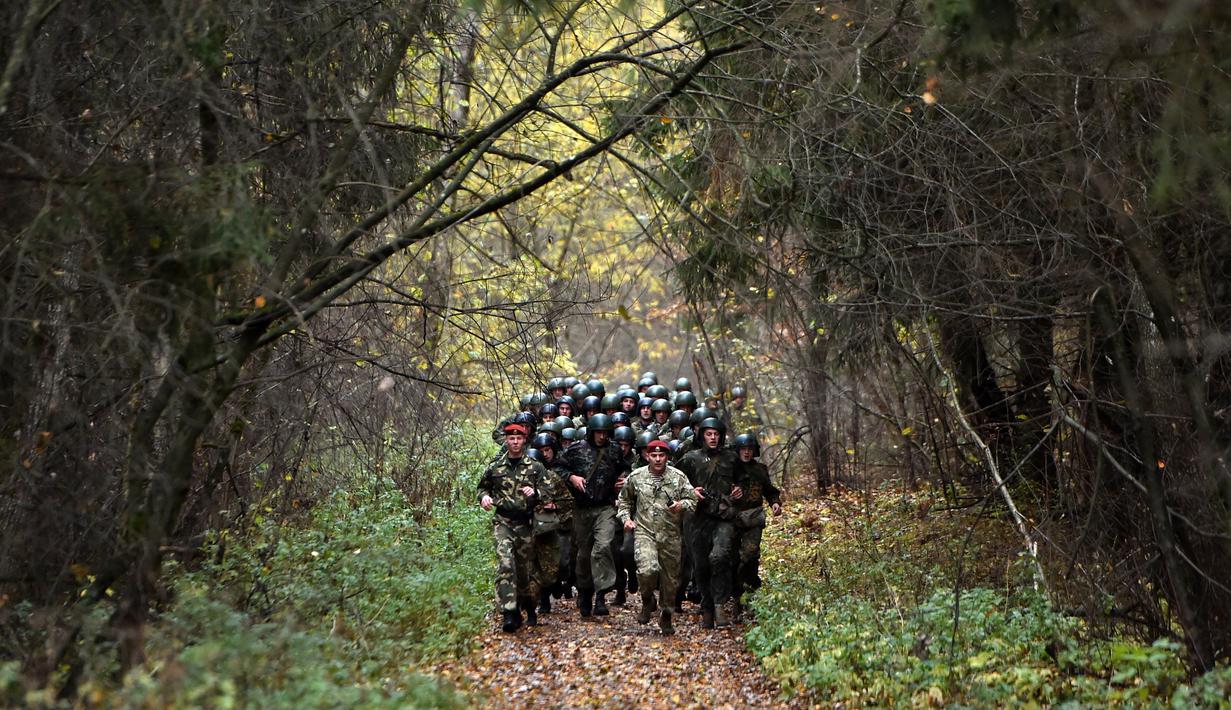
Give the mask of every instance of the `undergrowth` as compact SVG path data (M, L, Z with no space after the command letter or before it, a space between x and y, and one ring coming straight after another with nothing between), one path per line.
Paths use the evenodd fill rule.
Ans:
M23 691L16 663L0 666L0 704L163 708L468 707L466 699L448 684L413 669L468 651L488 612L492 561L488 516L472 505L414 511L387 477L357 476L355 483L317 500L309 512L296 520L261 519L242 536L215 534L203 550L206 562L169 571L171 601L147 628L145 662L119 679L114 647L83 645L76 654L85 663L75 699L56 701L54 688ZM98 608L81 638L105 638L106 609ZM454 472L459 488L470 489L473 476Z
M1091 635L1082 619L1059 612L1032 586L1029 565L1005 551L1017 549L1006 521L982 519L969 534L976 511L936 512L929 492L905 493L885 488L868 495L840 494L824 501L802 501L767 529L763 562L764 586L750 600L758 621L747 633L747 644L786 691L833 704L872 706L1084 706L1114 704L1153 707L1230 707L1231 669L1222 667L1190 682L1178 643L1168 638L1144 644L1124 638L1110 639Z

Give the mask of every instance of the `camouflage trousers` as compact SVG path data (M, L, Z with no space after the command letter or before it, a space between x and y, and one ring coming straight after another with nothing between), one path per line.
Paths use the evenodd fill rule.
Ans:
M731 597L734 578L733 556L734 549L735 527L732 522L705 515L696 515L691 522L691 540L694 580L701 593L701 604L703 608L712 609L724 603Z
M498 561L495 586L498 603L502 611L518 611L518 597L532 596L535 590L532 576L533 544L533 522L518 522L496 514L493 519L493 533Z
M616 579L614 559L612 548L616 525L615 511L612 506L606 505L593 508L576 508L573 516L574 530L573 541L576 548L576 585L579 590L605 591L613 587Z
M558 581L562 544L561 533L554 531L534 536L532 566L531 574L534 590L533 596L537 596L538 590L551 588Z
M745 592L754 591L761 586L759 571L760 556L763 527L742 527L736 526L736 567L734 596L739 597Z
M636 571L639 584L639 591L643 594L661 589L660 597L664 606L672 605L679 585L683 546L682 534L678 529L656 536L651 532L636 528L634 532Z

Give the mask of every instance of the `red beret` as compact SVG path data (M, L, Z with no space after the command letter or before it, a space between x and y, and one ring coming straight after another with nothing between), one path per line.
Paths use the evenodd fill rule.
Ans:
M647 444L646 448L646 452L660 451L669 452L669 445L661 440L656 439Z
M506 425L503 429L504 434L518 433L524 436L528 435L526 427L519 423L511 423Z

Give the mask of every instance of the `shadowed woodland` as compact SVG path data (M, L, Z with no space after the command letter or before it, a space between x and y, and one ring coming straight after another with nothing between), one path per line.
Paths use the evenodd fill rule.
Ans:
M1231 160L1231 6L1210 0L662 1L336 2L21 0L0 9L0 460L0 699L29 706L271 705L466 706L465 686L439 668L461 666L489 624L491 535L473 499L492 424L558 374L634 382L643 369L688 376L723 399L736 384L748 387L750 416L790 504L765 550L766 580L744 640L766 676L792 697L875 705L1106 702L1224 706L1231 687ZM1011 648L1036 675L1012 675Z

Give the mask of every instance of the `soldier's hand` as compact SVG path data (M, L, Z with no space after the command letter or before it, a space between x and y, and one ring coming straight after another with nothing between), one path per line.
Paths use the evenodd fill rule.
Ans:
M706 496L704 494L704 487L695 487L694 491L696 495L699 500L706 500Z
M781 514L782 509L780 504L776 503L771 505L771 510L774 516Z
M493 506L493 501L491 497L487 495L484 495L480 502L481 507L486 511L490 511Z
M586 488L585 483L585 479L579 475L574 474L569 477L569 481L572 486L581 492L585 492Z
M734 500L740 499L743 494L742 488L737 485L732 487L730 497Z
M626 480L626 477L618 477L615 483L615 488L617 492L620 491L625 484Z
M523 494L527 497L531 497L535 495L536 491L532 486L525 486L520 489Z
M666 509L670 512L674 513L679 512L682 508L682 501L676 500Z
M624 531L633 531L636 525L635 521L631 520L626 521L624 525Z
M557 507L555 503L549 501L543 505L543 510L555 510Z

